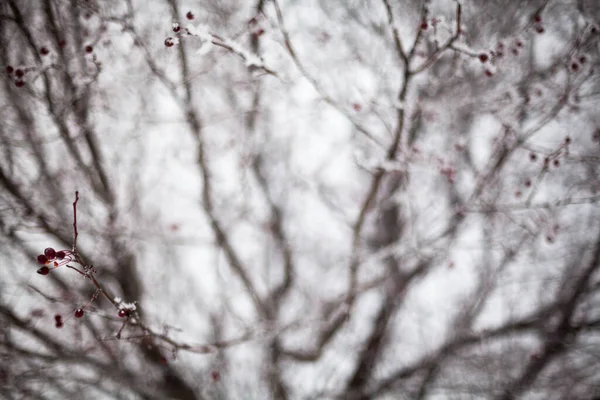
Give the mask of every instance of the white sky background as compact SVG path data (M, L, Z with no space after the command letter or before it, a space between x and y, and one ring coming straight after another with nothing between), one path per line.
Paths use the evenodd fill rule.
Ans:
M281 322L304 321L302 328L282 340L293 349L312 346L322 300L334 298L348 288L347 269L351 247L351 229L371 179L357 164L378 165L385 152L356 131L346 116L326 104L285 53L272 7L268 10L261 43L265 64L280 77L262 76L262 101L256 133L244 131L244 116L251 106L253 85L241 59L214 47L207 55L189 52L193 91L201 118L213 180L216 209L260 293L264 294L281 279L281 258L266 230L268 211L246 161L257 148L264 153L267 175L274 198L284 210L286 232L292 244L297 269L295 285L282 307ZM98 84L96 125L112 179L118 184L123 237L129 237L137 250L139 267L147 295L139 301L149 323L158 328L164 323L177 328L171 336L193 344L212 341L211 312L224 321L224 337L235 337L258 325L248 297L215 244L200 203L202 183L196 164L196 148L180 109L160 82L150 78L140 50L133 45L133 40L114 26L109 29L110 44L96 46L96 54L103 67ZM449 322L472 291L482 268L495 268L504 249L517 245L522 229L501 216L492 227L479 213L469 214L455 242L440 241L431 246L423 245L444 230L452 211L444 187L450 183L439 171L448 165L456 169L456 190L467 198L479 178L466 168L455 145L465 145L478 171L485 171L503 122L517 125L511 107L494 112L506 92L515 93L519 67L507 62L492 79L484 76L479 61L464 56L461 61L472 78L482 81L472 99L459 89L422 103L426 125L414 149L403 149L398 166L407 170L411 181L399 199L410 222L397 253L431 255L436 259L432 271L411 289L391 332L395 340L386 356L392 371L438 347L446 336ZM327 14L318 1L281 2L288 31L300 59L324 92L332 97L347 114L366 127L387 147L395 127L396 99L401 71L388 34L385 41L348 17L337 3L326 6ZM541 232L508 268L475 327L483 329L525 312L548 292L575 244L586 238L587 214L597 215L597 205L539 213L538 220L516 214L513 219ZM360 343L369 332L375 307L383 296L375 289L359 299L353 318L318 363L283 368L295 396L336 391L345 380ZM172 81L180 81L175 48L165 48L162 41L171 34L172 19L161 1L138 3L136 22L151 53ZM262 398L260 339L226 350L234 361L223 375L223 384L233 391L230 398ZM568 132L572 138L571 155L584 154L591 145L591 122L565 114L526 141L530 149L548 153L559 146ZM542 165L529 162L529 150L517 150L511 163L487 197L505 205L523 201L514 196L524 180L535 177ZM584 170L573 164L568 171L574 178L551 170L532 202L591 195L578 185ZM102 217L87 218L95 206L86 202L86 192L81 190L80 239L90 255L101 260L93 236L103 231ZM33 274L34 266L15 276L3 276L15 307L34 307L28 292L15 284L20 279L44 288L44 277ZM230 26L221 26L190 3L196 23L223 37L233 38L251 15L248 9L241 9ZM181 353L173 363L190 381L209 379L205 369L216 357ZM561 37L550 33L541 37L519 36L527 48L535 45L535 62L544 63L561 44ZM474 107L476 118L465 132L453 123L462 107ZM417 91L428 85L428 74L416 78L405 107L410 112L415 111ZM365 281L385 273L382 263L363 265L360 275ZM495 249L492 260L485 259L482 251L484 230L490 229ZM385 10L377 3L363 18L381 24L385 19ZM398 24L406 46L413 41L409 23ZM547 244L544 238L556 223L561 227L555 243ZM185 38L190 50L201 47L198 38ZM41 249L53 244L31 236L32 243ZM131 208L131 192L138 191L139 208ZM452 30L452 6L442 8ZM81 280L73 271L61 270L55 273L71 274L74 285ZM242 35L236 42L249 50L247 35ZM407 266L414 266L416 258L405 255ZM70 190L78 189L76 181L64 185ZM389 371L385 364L376 373L384 375ZM530 121L525 128L540 122Z

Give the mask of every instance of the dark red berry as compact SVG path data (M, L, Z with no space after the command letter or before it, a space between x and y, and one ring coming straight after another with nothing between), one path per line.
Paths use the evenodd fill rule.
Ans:
M50 260L52 260L56 258L56 251L52 248L46 248L44 252L45 256Z
M535 153L531 153L530 156L530 160L533 162L537 161L537 155Z
M54 317L54 318L58 323L58 321L62 321L62 316L58 314L57 313Z
M24 76L24 71L21 69L19 68L15 70L15 76L19 78Z
M534 17L534 22L536 23L540 23L541 21L541 16L540 16L536 14Z
M518 40L515 42L515 45L518 47L523 47L523 45L522 41Z
M568 135L565 139L565 143L568 144L572 143L571 142L571 139Z
M186 14L186 18L189 20L193 20L194 18L194 16L192 12L190 11Z
M63 325L64 325L62 321L56 321L55 327L59 329L63 327Z
M11 66L9 64L6 68L6 73L11 74L12 74L12 73L14 70L15 69Z
M220 372L218 370L214 370L211 372L211 376L212 380L216 382L220 381L221 377Z
M60 40L58 44L60 48L64 48L66 44L66 41L64 40Z
M124 309L120 309L118 313L118 315L120 318L124 318L129 316L129 311L128 311Z
M40 50L41 55L43 56L48 55L50 51L46 47L42 47Z
M87 45L85 48L85 52L88 53L92 53L93 51L93 47L91 45Z
M532 183L530 179L526 179L524 183L525 187L529 188L530 186L531 188Z
M16 82L15 80L15 85L18 87L23 87L25 84L26 83L22 80L17 80Z
M485 74L488 78L489 77L493 76L493 72L491 70L487 69L485 70Z
M479 54L479 60L483 63L487 62L489 58L489 57L486 53L483 53Z
M66 253L65 252L61 250L61 251L56 252L56 258L59 260L61 260L65 258L66 257Z
M542 26L538 26L537 28L536 26L536 32L540 34L544 32L545 31L543 27Z
M175 33L180 32L181 28L179 25L177 25L173 27L173 30Z
M579 62L582 64L584 64L587 60L586 56L583 55L579 57Z
M44 266L37 270L37 272L38 274L43 275L47 275L49 272L49 268L46 266Z
M83 317L84 314L84 310L80 308L76 310L74 314L75 318L79 318Z
M560 165L560 161L557 159L556 158L553 162L553 164L556 168L557 167Z
M425 22L422 22L420 26L421 30L427 30L428 28L428 23L424 21Z
M597 27L592 27L591 29L591 33L594 34L596 34L598 31Z
M48 261L48 258L43 254L39 254L37 258L37 262L41 265L45 265Z
M574 62L574 63L571 64L571 68L573 71L577 71L579 68L579 64L578 64Z
M171 37L169 37L165 39L164 43L166 47L172 47L174 44L175 43L173 38Z

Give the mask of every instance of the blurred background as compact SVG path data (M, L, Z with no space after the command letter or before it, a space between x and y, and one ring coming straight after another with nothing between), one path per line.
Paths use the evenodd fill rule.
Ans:
M600 399L600 74L600 4L592 0L497 1L293 0L4 0L0 11L0 398L13 399ZM63 265L41 276L36 258L47 248L77 252L89 278ZM73 204L77 190L77 248L73 249ZM124 318L117 313L124 303L137 309Z

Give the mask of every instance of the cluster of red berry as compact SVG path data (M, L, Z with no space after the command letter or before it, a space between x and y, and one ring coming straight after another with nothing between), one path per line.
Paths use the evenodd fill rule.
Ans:
M53 248L46 248L43 254L38 255L37 260L38 263L44 266L37 270L37 274L46 275L53 269L72 261L71 252L72 251L66 250L55 251ZM48 267L49 264L52 267Z

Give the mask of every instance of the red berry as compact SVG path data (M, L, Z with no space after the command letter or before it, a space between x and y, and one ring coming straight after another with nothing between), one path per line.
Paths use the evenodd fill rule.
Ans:
M66 41L64 40L60 40L58 44L60 48L64 48L66 44Z
M541 17L539 15L535 15L534 17L534 21L537 23L540 23L541 21Z
M540 34L544 32L544 28L542 26L538 26L537 28L536 26L536 32Z
M84 314L84 310L80 308L76 310L74 314L75 318L79 318L83 317Z
M42 47L40 50L41 55L43 56L48 55L50 51L46 47Z
M43 254L39 254L37 258L37 262L41 265L45 265L48 261L48 258Z
M37 272L38 274L43 275L47 275L49 272L49 268L46 266L44 266L37 270Z
M57 313L54 317L57 322L62 320L62 316L58 314Z
M120 318L124 318L129 316L129 312L128 311L124 309L120 309L118 313L118 315Z
M216 382L220 381L221 377L220 372L218 370L214 370L211 372L211 376L212 380Z
M493 76L493 72L491 70L487 69L485 71L485 75L489 77Z
M85 52L88 53L92 53L93 51L93 47L91 45L87 45L85 48Z
M483 53L479 54L479 60L483 63L487 62L489 58L489 57L486 53Z
M560 165L560 161L557 159L556 158L553 162L553 164L556 168L557 167Z
M571 68L573 71L577 71L579 68L579 64L578 64L574 62L574 63L571 64Z
M177 25L173 27L173 30L175 33L180 32L181 28L179 25Z
M579 62L582 64L584 64L587 60L586 56L583 55L579 57Z
M164 43L166 47L172 47L175 43L173 38L171 37L169 37L165 39Z
M194 18L194 16L192 12L190 11L186 14L186 18L189 20L193 20Z
M16 82L15 80L15 85L18 87L23 87L25 84L26 83L22 80L17 80Z
M15 70L15 76L19 78L24 76L24 72L21 68Z
M66 257L66 253L65 252L61 250L61 251L56 252L56 258L59 260L61 260L65 258Z
M532 183L530 179L526 179L524 183L525 187L529 187L527 188L531 187Z
M428 23L426 22L422 22L420 26L421 30L427 30L428 28Z
M6 68L6 73L8 74L12 74L12 73L14 70L15 69L11 66L9 64Z
M515 45L518 47L523 47L523 45L522 41L518 40L515 42Z
M50 260L53 260L56 256L56 251L52 248L46 248L44 252L45 256Z

